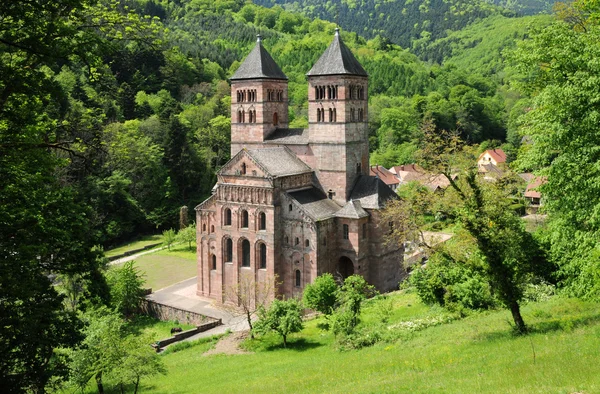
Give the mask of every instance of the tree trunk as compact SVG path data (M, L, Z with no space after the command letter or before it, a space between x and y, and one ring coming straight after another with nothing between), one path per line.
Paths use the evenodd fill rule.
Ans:
M139 385L140 378L138 377L140 376L138 376L135 383L134 394L137 394L138 389Z
M512 315L514 321L517 329L520 334L524 334L527 333L527 328L521 315L520 308L518 302L514 301L510 303L510 308Z
M283 336L283 341L284 347L287 347L287 343L286 338L288 336L284 335Z
M102 374L101 372L96 376L96 380L98 391L99 394L104 394L104 389L102 381Z
M254 339L252 323L251 318L251 314L248 310L246 313L247 317L247 321L249 326L250 331L251 339Z

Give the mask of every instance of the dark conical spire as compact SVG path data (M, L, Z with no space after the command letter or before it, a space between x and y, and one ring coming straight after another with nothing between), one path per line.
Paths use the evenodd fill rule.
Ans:
M257 41L256 45L239 67L230 79L231 80L258 79L262 78L287 80L287 77L262 45L261 40L261 36L257 34Z
M335 36L332 42L315 64L311 70L307 74L307 76L330 75L346 75L369 76L362 66L354 56L349 48L345 45L341 39L338 28L336 28Z

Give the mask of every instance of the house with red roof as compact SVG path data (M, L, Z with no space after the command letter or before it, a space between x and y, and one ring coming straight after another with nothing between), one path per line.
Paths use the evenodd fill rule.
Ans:
M478 158L478 166L492 164L495 166L500 166L505 164L507 157L505 152L502 149L498 148L496 149L492 149L484 151Z
M541 205L541 201L542 195L538 188L547 182L547 178L543 177L535 177L527 184L524 196L530 203L530 205L528 208L528 213L536 213Z
M378 165L370 166L370 176L376 176L381 180L393 190L396 191L401 181L391 172L382 166Z

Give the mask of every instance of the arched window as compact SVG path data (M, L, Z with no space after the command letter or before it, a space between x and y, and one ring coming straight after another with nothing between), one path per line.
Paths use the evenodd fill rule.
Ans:
M214 225L211 225L211 231L209 232L214 233L215 232Z
M331 86L327 86L327 98L329 99L333 98L331 97L332 95L331 90Z
M253 115L253 123L256 123L257 122L256 111L257 110L254 110L252 111Z
M317 122L321 122L321 113L320 109L317 109Z
M206 230L206 224L203 224L202 231L205 232Z
M245 163L242 163L241 169L241 173L244 175L245 175L247 171L247 167Z
M333 112L333 122L337 122L337 117L336 110L334 107Z
M266 215L264 212L260 212L259 215L259 230L266 230Z
M300 287L301 285L301 274L300 270L296 270L295 275L295 285L296 287Z
M276 111L273 115L273 125L276 126L278 125L278 115Z
M285 244L289 244L289 240L288 236L285 236L284 238Z
M242 267L250 267L250 242L246 239L242 241Z
M217 260L216 255L213 254L212 257L212 270L216 270L217 268Z
M331 108L329 108L329 122L333 122L333 109Z
M225 242L224 258L224 262L232 262L233 248L233 242L231 238L227 238Z
M319 90L318 86L315 86L315 100L318 100L319 98Z
M253 112L251 109L249 112L249 123L253 123Z
M224 214L224 225L226 226L230 226L232 221L232 214L230 209L228 208L226 208Z
M259 260L260 261L259 266L260 269L266 269L267 261L267 248L265 244L263 243L261 243L259 249L260 253Z
M295 240L295 245L298 245L300 242L298 237L296 237Z
M305 247L309 247L310 245L310 243L308 239L306 240L305 241Z
M238 123L242 123L243 115L243 113L240 109L238 112Z
M289 210L290 212L294 209L293 208L292 204L289 204Z
M248 228L249 221L249 217L248 212L249 211L243 210L241 214L241 227L244 228Z
M343 239L348 240L349 238L349 226L346 224L344 224L343 227Z

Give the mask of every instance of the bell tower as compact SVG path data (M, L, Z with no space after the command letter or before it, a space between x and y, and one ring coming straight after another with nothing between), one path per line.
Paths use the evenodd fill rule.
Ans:
M315 171L323 189L331 198L342 205L346 203L356 180L359 175L369 175L368 125L367 121L368 99L368 74L341 39L339 29L336 29L333 41L308 73L308 98L309 142L313 150L316 161Z
M260 35L258 35L256 45L230 79L231 83L231 153L232 157L243 148L256 148L261 146L266 137L279 128L288 128L288 79L270 55L262 45Z

